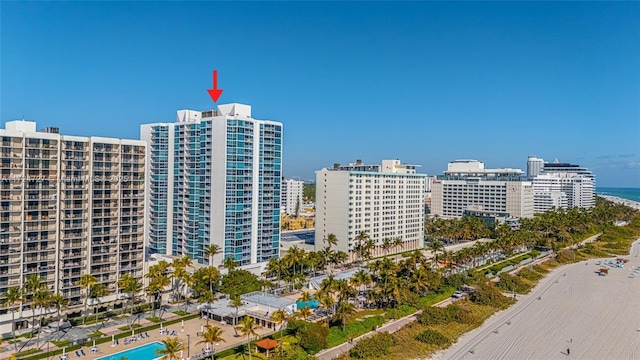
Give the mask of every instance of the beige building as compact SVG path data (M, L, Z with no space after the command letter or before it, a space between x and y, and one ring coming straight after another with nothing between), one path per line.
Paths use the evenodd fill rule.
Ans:
M337 250L346 251L352 258L357 242L356 238L363 231L376 243L372 256L384 255L382 245L385 238L394 239L400 237L403 241L403 246L390 248L390 253L423 248L424 241L425 175L416 173L416 166L403 164L398 160L383 160L381 165L366 165L359 160L355 163L344 166L337 164L332 169L324 168L316 173L316 214L315 245L316 251L326 245L321 241L331 234L335 234L338 240Z
M83 274L94 274L98 283L105 284L110 292L101 302L108 302L118 298L117 278L124 273L130 273L139 279L143 277L144 233L144 175L146 146L144 141L107 138L60 135L56 127L36 132L36 123L29 121L9 121L0 132L0 168L2 179L0 197L0 297L11 287L22 287L28 275L37 274L53 293L60 293L70 300L70 307L82 305L84 295L77 282ZM11 331L11 310L19 311L14 326L20 328L23 317L31 315L30 304L26 303L19 309L4 309L0 316L0 334Z
M474 160L457 160L448 164L448 169L432 183L431 192L431 214L446 218L458 218L464 215L465 210L480 211L495 213L507 213L510 217L525 218L533 217L533 190L531 182L524 180L522 171L518 169L484 169L484 163Z

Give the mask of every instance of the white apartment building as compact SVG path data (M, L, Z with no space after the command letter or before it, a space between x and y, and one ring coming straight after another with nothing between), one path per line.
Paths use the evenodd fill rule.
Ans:
M218 110L203 111L181 110L177 112L177 122L146 124L141 126L141 139L148 143L148 171L147 186L149 193L147 217L149 229L146 235L148 254L159 254L179 256L186 255L201 264L209 262L209 256L204 255L204 249L210 244L218 244L222 251L213 258L213 264L218 265L227 257L233 258L243 266L265 262L279 254L281 190L282 124L274 121L252 119L250 105L234 104L218 105Z
M555 207L565 209L574 207L585 208L592 208L595 204L595 177L593 173L586 168L577 165L566 163L560 163L557 159L552 163L545 163L539 174L532 179L534 190L534 211L537 213L548 211Z
M538 158L534 155L530 155L528 158L527 163L527 178L530 180L539 175L542 170L544 166L544 160L540 158Z
M286 214L292 216L298 215L303 209L303 196L304 182L300 180L294 179L284 179L282 183L281 201L282 201L281 211Z
M385 255L382 246L384 238L401 238L404 245L390 249L390 253L424 248L425 174L416 174L416 166L402 163L398 160L383 160L381 165L366 165L359 160L346 166L335 164L333 168L325 168L316 172L316 215L315 246L317 250L325 246L322 240L333 234L338 238L337 250L346 251L353 259L358 235L364 230L377 246L371 255L376 256Z
M531 182L524 180L522 170L506 168L500 169L485 169L484 163L474 160L456 160L448 164L448 169L431 184L431 214L446 218L458 218L464 215L465 210L481 211L489 213L506 214L511 217L528 218L533 216L533 190Z
M36 123L31 121L9 121L0 132L0 152L2 181L0 193L0 296L10 288L24 286L27 276L35 273L52 293L59 293L69 300L72 308L81 304L85 295L77 283L83 274L95 275L98 284L106 285L111 294L99 300L106 303L118 297L117 279L125 272L141 280L143 275L144 215L144 177L146 144L138 140L124 140L109 138L60 135L55 127L36 132ZM0 312L0 334L27 326L21 318L31 316L30 304L26 303L16 308L3 308ZM18 311L15 324L11 323L11 311Z

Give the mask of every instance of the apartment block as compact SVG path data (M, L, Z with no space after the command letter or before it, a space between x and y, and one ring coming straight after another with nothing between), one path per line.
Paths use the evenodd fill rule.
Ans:
M37 274L53 293L60 293L70 300L70 306L80 305L84 295L77 282L83 274L93 274L98 282L106 285L111 294L102 301L114 300L118 295L117 280L123 273L129 273L142 280L144 233L144 177L146 153L144 142L137 140L124 140L109 138L60 135L56 127L36 132L36 123L31 121L9 121L0 132L0 168L2 180L0 194L0 296L11 287L22 287L28 275ZM0 314L0 329L12 328L7 322L10 316ZM24 304L20 310L22 314L29 309L29 304Z
M431 189L431 214L446 218L458 218L463 216L466 210L475 211L481 211L485 213L506 214L511 217L528 218L533 216L533 190L532 183L524 179L522 170L506 168L500 169L485 169L484 163L474 160L456 160L448 164L447 170L433 181Z
M543 167L537 176L532 179L534 189L535 207L534 211L537 213L548 211L555 207L565 209L574 207L585 208L587 209L595 206L595 175L588 169L575 164L565 163L560 163L557 159L551 163L544 163Z
M344 251L354 258L358 235L364 231L375 244L372 256L385 255L382 245L385 238L395 239L400 237L404 245L391 248L390 253L424 248L425 187L426 174L417 174L415 165L404 164L397 160L383 160L382 164L368 165L359 160L357 162L344 166L336 163L333 168L325 168L316 172L316 214L315 245L317 250L325 246L322 241L332 233L338 238L337 250Z
M296 215L303 210L303 198L304 182L296 179L284 179L282 183L282 198L281 196L282 205L281 209L283 213L292 216Z
M215 110L204 111L184 110L177 111L177 121L173 123L156 123L141 125L141 137L148 145L147 189L149 193L147 217L149 228L146 238L148 253L179 256L186 255L201 264L209 263L209 257L203 252L209 244L218 244L223 252L213 257L213 264L218 265L227 257L231 257L243 265L262 263L279 255L281 192L282 124L274 121L252 119L250 106L236 103L221 105Z

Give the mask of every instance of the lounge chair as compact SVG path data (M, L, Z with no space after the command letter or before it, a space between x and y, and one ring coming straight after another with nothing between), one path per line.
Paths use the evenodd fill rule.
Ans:
M86 354L82 348L80 351L82 355L82 356L86 356Z
M148 338L150 338L150 334L149 336L148 332L145 332L145 336Z
M78 351L75 351L75 353L77 357L81 357L81 356Z

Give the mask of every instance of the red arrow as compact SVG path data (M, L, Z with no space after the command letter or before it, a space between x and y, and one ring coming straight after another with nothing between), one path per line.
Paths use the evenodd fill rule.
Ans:
M223 91L222 89L218 89L217 86L217 70L213 70L213 88L207 90L209 94L214 102L215 104L219 98Z

